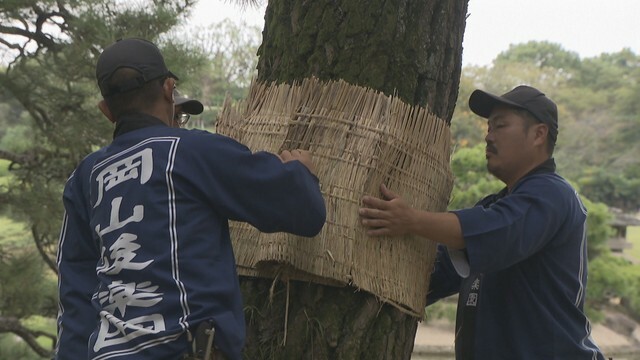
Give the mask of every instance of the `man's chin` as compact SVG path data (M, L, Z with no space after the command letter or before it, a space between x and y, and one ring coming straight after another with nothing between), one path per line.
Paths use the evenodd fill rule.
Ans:
M496 177L498 177L498 175L499 171L497 166L493 165L492 165L490 161L487 161L487 169L490 174Z

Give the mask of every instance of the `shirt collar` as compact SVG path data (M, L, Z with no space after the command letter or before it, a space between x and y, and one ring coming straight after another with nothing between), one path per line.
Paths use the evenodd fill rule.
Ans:
M522 178L532 175L540 173L546 173L555 172L556 168L556 166L555 162L553 158L550 158L532 170L524 176Z
M555 172L556 168L555 160L552 158L550 158L545 161L536 167L519 179L516 185L524 179L528 177L536 174L551 173ZM504 187L502 190L495 194L488 195L480 201L477 205L481 205L487 207L502 198L509 194L508 187Z
M115 127L113 135L114 139L119 136L132 131L151 126L169 126L161 120L153 116L147 114L141 113L136 113L134 114L129 114L121 116L118 120Z

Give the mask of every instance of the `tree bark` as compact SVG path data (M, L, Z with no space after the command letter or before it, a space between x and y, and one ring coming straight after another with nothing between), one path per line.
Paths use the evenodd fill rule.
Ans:
M284 281L243 277L241 283L245 304L245 313L247 325L247 344L244 354L245 359L297 360L314 359L350 360L357 359L410 359L417 325L417 319L399 311L394 307L379 301L369 293L358 291L350 287L333 287L298 281Z
M369 87L390 95L395 94L411 105L427 106L438 116L448 122L453 114L461 70L462 41L465 25L468 0L324 0L306 1L296 0L270 0L267 8L263 42L259 50L258 80L266 82L290 82L308 77L312 75L324 80L342 79L353 84Z
M263 42L259 50L258 82L290 83L312 76L325 80L342 79L353 84L372 88L389 95L396 95L409 104L425 106L442 119L450 124L457 96L461 67L462 44L468 0L270 0L266 12ZM307 282L241 277L247 325L247 341L244 359L410 359L413 346L418 319L388 304L381 302L374 295L349 287L335 287Z

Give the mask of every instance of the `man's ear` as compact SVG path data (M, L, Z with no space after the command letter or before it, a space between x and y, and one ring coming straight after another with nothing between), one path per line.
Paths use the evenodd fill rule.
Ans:
M545 144L548 138L548 134L549 130L548 125L544 124L537 124L535 131L535 143L538 144Z
M99 108L104 115L110 122L115 123L116 121L106 103L105 100L101 100L98 105Z
M176 80L172 78L168 78L164 81L163 86L163 92L166 99L172 103L174 103L174 91L176 83Z

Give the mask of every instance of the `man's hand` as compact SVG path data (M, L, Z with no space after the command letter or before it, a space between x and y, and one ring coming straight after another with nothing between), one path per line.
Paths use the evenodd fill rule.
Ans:
M401 198L396 194L391 191L383 184L380 188L383 198L378 198L370 196L364 196L362 199L363 207L358 211L363 225L368 228L367 234L373 236L381 236L385 235L389 236L402 235L412 233L416 215L416 211L412 208Z
M283 163L296 160L300 161L303 165L307 167L312 174L316 175L315 167L312 161L312 156L310 152L303 150L296 149L290 151L286 150L282 151L279 156Z
M459 219L455 214L448 212L431 212L418 210L411 207L399 196L381 185L380 190L384 198L377 198L365 195L362 200L363 207L358 210L363 225L368 228L367 234L371 236L391 236L411 234L426 238L446 245L455 249L461 249L465 247L465 241L462 235L462 231Z

